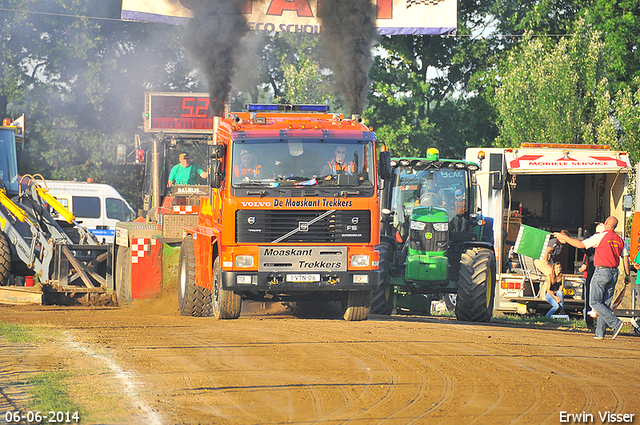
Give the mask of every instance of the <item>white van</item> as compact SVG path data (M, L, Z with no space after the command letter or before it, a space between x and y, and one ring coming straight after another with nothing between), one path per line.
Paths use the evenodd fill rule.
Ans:
M46 183L50 194L57 198L59 202L75 215L78 222L89 230L102 241L103 239L108 243L112 243L115 235L115 226L117 222L129 222L135 219L136 215L132 208L116 189L111 186L104 184L70 181L57 181L47 180Z

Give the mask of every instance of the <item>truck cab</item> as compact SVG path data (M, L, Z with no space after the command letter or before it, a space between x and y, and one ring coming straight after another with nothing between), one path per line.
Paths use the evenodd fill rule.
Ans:
M342 301L345 320L364 320L368 317L372 292L379 284L378 260L379 224L378 181L376 135L357 117L350 119L338 114L329 114L325 105L248 105L245 112L231 113L230 118L220 119L216 135L216 149L211 166L211 196L201 199L198 227L186 229L187 236L181 246L180 285L180 308L184 315L208 315L209 310L217 318L238 318L242 300L311 302ZM339 168L333 164L337 154L341 155Z

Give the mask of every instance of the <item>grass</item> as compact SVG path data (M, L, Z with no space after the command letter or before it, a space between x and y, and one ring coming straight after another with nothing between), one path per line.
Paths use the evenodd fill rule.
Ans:
M13 343L36 343L42 341L42 338L40 330L36 328L20 325L0 322L0 335L6 337L7 341Z
M50 411L57 412L74 412L78 411L81 416L80 407L71 401L66 390L65 382L72 374L66 371L55 371L30 374L22 378L20 382L15 382L11 384L25 385L31 397L24 411L40 412L44 415L48 415ZM22 344L39 344L56 339L60 336L57 331L51 329L0 322L0 333L9 343ZM43 419L42 423L48 422Z
M46 415L50 412L70 412L70 416L76 411L81 419L84 415L81 408L76 404L70 400L64 382L73 374L63 371L57 371L55 372L47 372L34 375L27 378L25 383L29 386L30 391L33 396L29 403L28 410L33 411L39 411Z

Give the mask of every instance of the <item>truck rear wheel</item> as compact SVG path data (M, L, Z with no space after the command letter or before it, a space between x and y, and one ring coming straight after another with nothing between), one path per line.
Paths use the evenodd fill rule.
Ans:
M11 250L5 235L0 232L0 286L7 286L11 267Z
M116 275L115 277L116 293L117 300L119 305L124 307L130 305L132 301L131 286L131 251L129 247L118 246L118 249L116 257Z
M344 312L343 316L345 321L358 321L367 320L370 312L372 297L372 291L349 291L345 299Z
M195 284L195 259L193 239L190 234L182 241L179 264L179 308L182 315L185 316L206 317L211 315L212 303L211 290Z
M490 249L474 247L468 249L462 253L457 292L455 311L457 320L461 321L480 322L486 322L490 321L492 314L494 298L494 290L496 270L494 253Z
M213 269L213 316L217 319L235 319L239 317L241 312L242 300L241 296L232 291L224 289L222 286L221 268L219 262L219 257L215 259Z

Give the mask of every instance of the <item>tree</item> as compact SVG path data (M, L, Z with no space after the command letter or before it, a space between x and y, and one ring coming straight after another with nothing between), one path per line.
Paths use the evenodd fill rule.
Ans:
M245 53L236 68L243 71L235 73L232 107L238 110L244 107L244 101L257 102L263 101L293 103L329 103L336 108L340 108L342 104L333 88L333 76L328 67L326 58L319 44L319 38L316 34L282 33L259 34L252 33L242 41Z
M602 40L607 46L609 50L607 63L611 73L610 78L616 92L640 77L640 0L594 0L590 6L584 10L583 15L586 25L602 33Z
M41 174L46 178L83 180L90 177L96 181L113 185L133 204L139 204L141 177L138 170L116 166L116 144L123 143L133 146L133 135L141 124L145 90L199 90L180 44L181 28L168 25L119 22L120 1L101 2L50 0L46 2L30 0L5 0L6 7L12 11L2 13L0 35L0 112L12 117L26 114L26 142L20 156L19 173Z
M614 102L616 112L616 116L619 122L619 141L617 145L620 149L628 150L632 163L636 163L640 161L640 77L633 79L631 84L619 91Z
M556 46L545 39L526 37L522 44L512 50L503 64L494 100L500 131L498 143L509 146L516 146L524 142L555 143L611 143L611 135L615 132L614 125L608 114L610 104L605 62L607 49L597 32L589 33L579 25L575 35L562 38Z
M501 42L483 36L488 27L495 25L495 17L490 14L496 7L491 2L459 1L458 14L458 28L456 36L383 36L380 40L374 65L371 70L372 89L365 115L378 134L383 135L394 154L410 154L424 156L428 147L438 147L443 157L463 157L465 147L483 145L493 140L497 132L492 120L493 115L492 106L484 97L485 84L477 84L481 79L474 78L476 74L492 67L492 58Z

